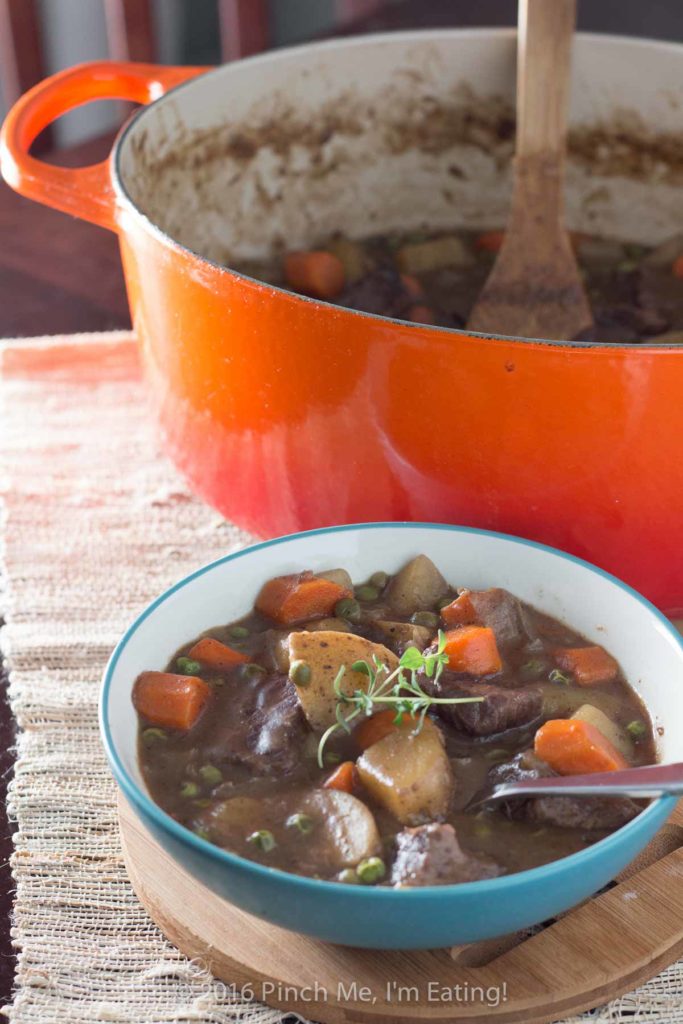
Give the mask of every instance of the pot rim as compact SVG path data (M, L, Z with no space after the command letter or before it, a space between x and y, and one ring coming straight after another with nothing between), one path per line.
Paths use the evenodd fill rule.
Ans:
M206 265L223 276L243 281L268 295L278 295L296 304L305 303L340 314L363 318L420 332L427 331L446 342L454 336L477 343L533 346L541 349L555 348L611 354L625 350L644 351L648 353L683 351L683 346L676 343L623 342L619 343L544 339L474 331L423 324L356 310L294 292L286 288L264 282L219 263L184 245L161 228L134 201L124 183L121 168L121 154L124 143L139 121L160 104L201 80L221 74L233 63L237 67L245 62L254 63L285 59L293 54L318 53L325 50L342 49L393 41L417 41L442 40L446 37L489 36L497 38L515 38L516 28L502 26L443 29L422 29L385 32L306 43L253 55L236 62L223 63L177 85L153 101L140 107L122 127L116 138L107 162L115 195L120 230L125 234L125 226L120 224L120 211L124 210L137 219L149 235L169 248ZM683 44L645 37L593 32L577 32L576 37L610 47L626 44L638 47L668 50L679 53L683 61Z
M429 898L497 894L504 895L528 884L560 881L565 872L587 867L597 858L610 855L644 824L669 815L677 801L673 795L662 795L653 799L635 818L583 849L537 866L488 879L402 889L354 886L330 880L321 880L261 864L205 840L175 820L155 802L147 790L132 777L120 755L110 722L109 702L117 663L132 637L145 620L178 591L222 564L248 557L254 552L305 538L383 529L402 530L429 530L502 539L507 543L537 550L573 563L607 580L616 588L626 592L657 620L662 633L671 639L683 658L683 639L671 622L646 598L624 581L586 560L554 547L514 535L473 527L431 522L381 521L325 527L289 534L254 543L209 562L181 578L151 601L126 629L111 655L103 673L98 705L100 735L112 773L118 786L137 813L159 830L220 867L242 870L256 878L273 879L310 893L344 893L346 899L362 901L367 893L380 902L418 903Z

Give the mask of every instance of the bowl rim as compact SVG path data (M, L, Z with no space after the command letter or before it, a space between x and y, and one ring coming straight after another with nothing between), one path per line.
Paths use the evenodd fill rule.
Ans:
M545 552L571 562L599 575L634 598L651 615L655 617L678 649L683 662L683 637L663 613L631 586L605 570L581 558L545 544L497 531L440 523L399 521L346 524L297 532L258 542L207 563L178 580L147 605L128 627L114 649L104 670L98 708L100 732L105 751L116 782L129 802L156 827L195 852L213 861L215 865L248 872L263 880L277 880L316 895L344 893L347 899L361 899L372 893L372 898L384 901L415 901L430 896L489 894L549 880L565 867L579 868L601 853L608 854L651 818L668 816L678 800L673 796L662 796L654 800L632 820L584 849L533 868L492 878L452 884L402 888L356 886L328 880L312 878L261 864L210 843L179 823L157 805L128 772L118 752L110 726L108 713L109 697L117 664L124 650L140 626L175 593L222 564L250 556L254 552L308 537L384 529L411 530L432 530L489 537Z
M121 164L124 145L129 135L151 110L180 92L191 88L200 79L217 77L235 65L267 63L310 52L315 56L328 50L349 49L394 42L441 40L445 37L511 39L516 38L516 29L511 26L468 26L443 29L426 28L373 33L357 36L311 41L248 56L237 62L226 62L208 67L197 75L175 86L151 102L140 106L122 127L116 138L108 160L111 181L118 205L136 218L151 237L173 251L199 261L221 276L235 279L266 294L273 293L281 299L297 304L301 303L355 318L360 317L403 329L427 331L435 338L450 343L453 336L479 343L523 344L545 348L560 348L606 354L622 350L643 350L651 353L681 350L679 343L641 341L631 342L604 342L550 339L473 331L466 328L454 328L423 324L337 305L329 301L297 293L283 286L263 282L243 272L221 264L174 238L137 204L125 183ZM683 53L683 43L641 36L583 31L575 34L577 38L608 48L625 44L639 48L654 48Z

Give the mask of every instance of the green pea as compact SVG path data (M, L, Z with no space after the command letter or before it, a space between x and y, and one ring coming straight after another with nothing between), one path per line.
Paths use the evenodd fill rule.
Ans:
M185 657L179 657L176 663L181 673L187 675L197 675L201 670L201 665L198 661Z
M248 680L254 680L265 674L267 670L262 666L254 662L243 664L241 671L242 677Z
M358 601L352 598L344 598L336 603L334 610L335 615L353 622L358 621L361 616L361 609Z
M416 625L431 628L435 628L439 625L440 617L435 612L427 611L416 611L411 617L410 622Z
M518 673L519 677L524 681L530 681L539 679L548 669L548 662L540 658L532 658L520 667Z
M647 734L647 728L645 724L642 720L632 720L626 727L627 731L636 740L640 739Z
M384 590L389 580L389 575L385 572L379 571L372 574L369 579L370 585L376 588L380 591Z
M383 879L386 873L386 868L383 860L378 857L371 857L361 861L357 866L356 871L358 878L362 884L374 884Z
M639 243L629 243L624 243L624 250L628 258L638 261L647 253L647 247Z
M158 728L148 728L143 731L141 736L144 747L150 747L159 742L167 741L168 737L167 734L162 730Z
M290 828L295 828L303 834L307 834L311 832L314 826L313 819L307 815L302 813L294 813L286 820L286 826Z
M310 667L304 660L296 660L290 664L289 674L289 678L292 683L298 687L305 687L310 683L311 673Z
M359 878L357 872L351 868L345 868L337 875L337 881L347 884L359 884Z
M205 783L210 786L214 786L221 782L223 778L221 771L213 765L209 764L201 767L199 770L199 774Z
M277 844L271 831L265 829L261 829L250 834L247 838L247 842L256 847L264 852L271 852Z
M198 827L193 830L195 835L204 840L209 841L209 834L206 828Z
M376 601L379 596L379 592L377 588L368 584L364 584L355 588L355 595L358 600L366 602Z
M197 784L190 781L186 781L182 786L180 792L181 796L188 798L196 797L199 792L199 788Z
M235 639L244 639L250 635L250 630L244 626L238 625L234 625L228 628L228 632L231 637Z
M193 801L193 805L201 809L205 809L211 805L211 800L208 798L200 798L202 799L197 799Z
M548 678L551 682L569 686L572 682L572 678L557 669L553 669L549 674Z

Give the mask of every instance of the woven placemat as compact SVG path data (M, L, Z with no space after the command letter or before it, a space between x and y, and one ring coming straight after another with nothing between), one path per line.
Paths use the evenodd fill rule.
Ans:
M117 828L115 790L98 737L97 700L103 665L126 625L159 591L200 564L247 543L251 539L187 494L184 484L158 450L141 383L135 345L128 334L111 334L0 343L0 461L3 499L4 627L1 640L10 675L10 701L19 726L18 755L8 803L17 828L12 866L16 885L13 937L19 955L15 996L4 1012L16 1024L92 1024L99 1021L151 1024L174 1022L273 1024L284 1015L241 999L175 950L150 921L132 892L124 870ZM668 970L638 991L579 1019L608 1024L683 1021L683 963Z

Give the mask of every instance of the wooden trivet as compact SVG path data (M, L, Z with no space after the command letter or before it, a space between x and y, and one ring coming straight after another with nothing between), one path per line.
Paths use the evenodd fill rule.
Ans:
M609 888L530 936L519 935L436 951L370 951L331 945L273 926L238 909L213 894L179 866L150 835L124 800L119 798L119 816L125 861L132 886L153 920L184 954L203 963L217 978L258 1001L327 1024L341 1022L395 1024L414 1021L434 1021L545 1024L607 1002L647 981L683 954L683 804L679 804L673 816L642 855Z

